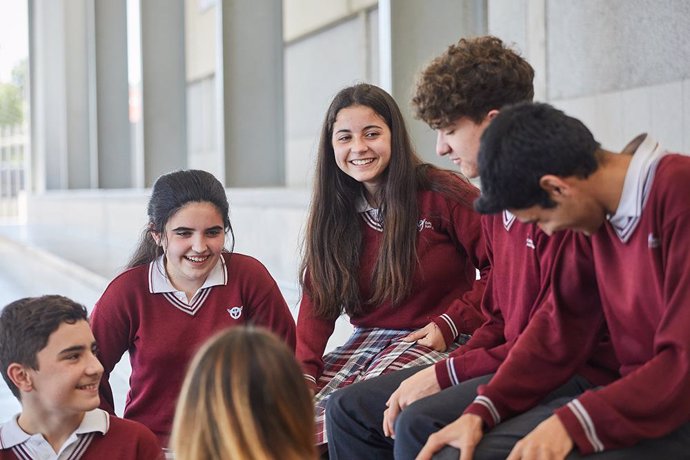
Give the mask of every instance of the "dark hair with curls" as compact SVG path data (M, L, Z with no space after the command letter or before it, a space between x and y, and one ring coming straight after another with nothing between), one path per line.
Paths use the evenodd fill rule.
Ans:
M482 184L482 194L475 204L475 208L482 213L495 213L505 209L524 209L537 205L546 208L555 207L554 203L540 184L540 179L545 175L586 178L598 168L598 153L600 146L586 126L580 121L547 104L539 103L521 103L506 108L492 121L482 135L478 162Z
M469 204L472 200L469 187L456 179L457 174L439 169L423 163L413 150L399 107L391 96L380 88L367 84L359 84L341 90L330 104L322 126L316 169L314 190L305 234L304 251L300 273L301 288L312 297L317 315L327 318L336 318L344 311L352 316L365 311L365 303L376 305L388 300L394 305L402 301L409 292L409 282L415 269L418 211L417 190L433 190L441 192L460 203ZM339 111L350 106L368 106L384 120L391 133L391 157L376 198L383 221L383 232L379 254L372 278L372 295L370 299L361 299L358 284L362 232L356 204L363 192L363 185L340 170L336 163L332 141L333 127Z
M7 374L8 366L14 362L38 370L38 353L47 345L49 338L63 323L74 324L79 321L87 321L87 311L84 306L66 297L57 295L47 295L42 297L24 298L14 301L3 308L0 317L0 372L15 397L21 400L19 390Z
M130 268L151 262L162 254L163 250L153 239L152 232L159 233L164 239L165 235L165 226L170 218L179 210L190 202L209 202L215 206L223 219L225 232L231 235L230 253L234 245L234 235L229 218L229 205L224 187L211 173L200 170L180 170L160 176L153 185L152 193L148 205L148 223L142 233L139 245L130 259L126 268Z
M204 344L197 353L187 373L178 401L173 427L171 445L178 460L235 459L278 460L307 460L316 458L314 412L312 398L299 366L291 350L269 331L251 327L235 327L218 334Z
M412 102L417 118L421 119L434 129L440 129L450 125L463 116L467 116L476 123L480 123L490 110L497 110L506 105L532 100L534 94L533 85L534 71L530 64L509 48L498 38L491 36L483 36L469 39L464 38L449 47L444 53L433 60L421 73Z

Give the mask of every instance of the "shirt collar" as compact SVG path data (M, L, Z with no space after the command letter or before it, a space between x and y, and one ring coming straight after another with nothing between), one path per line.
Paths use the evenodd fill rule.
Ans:
M372 211L378 211L378 209L371 206L367 200L363 192L356 201L355 203L356 209L358 213L362 213Z
M149 289L150 293L174 293L179 291L172 286L167 276L164 264L164 256L162 255L149 264ZM217 262L209 274L204 283L199 290L209 287L227 284L227 271L224 258L221 254Z
M659 160L667 153L656 140L645 134L641 134L628 144L621 154L628 154L632 151L632 157L625 178L620 202L615 213L608 216L609 221L622 242L627 242L637 225L650 190Z
M72 436L97 432L104 434L108 431L110 422L109 413L97 408L85 413L81 423L64 444L67 445ZM31 435L22 430L17 422L19 415L18 414L0 426L0 449L8 449L18 445L24 443L34 436L39 436L43 438L42 434Z
M504 210L502 214L502 220L504 227L507 231L511 228L516 218L516 216L511 213L507 210Z

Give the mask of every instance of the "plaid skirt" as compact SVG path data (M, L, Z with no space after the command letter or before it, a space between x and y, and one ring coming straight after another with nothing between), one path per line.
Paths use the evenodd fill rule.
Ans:
M415 342L404 342L400 340L414 330L396 330L373 328L357 328L345 344L324 356L324 369L317 382L317 393L315 397L316 439L317 445L328 443L325 422L325 408L330 395L335 391L348 385L402 369L415 366L430 365L447 357L449 353L467 341L471 337L462 333L445 352L439 352Z

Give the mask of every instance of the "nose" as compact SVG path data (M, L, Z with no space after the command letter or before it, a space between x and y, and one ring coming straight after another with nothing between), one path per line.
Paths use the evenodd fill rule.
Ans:
M193 251L197 253L202 253L206 251L207 247L206 239L204 235L200 235L196 237L195 237L193 241L192 248Z
M439 130L437 131L436 146L436 153L440 156L447 155L450 151L449 145L448 145L442 132Z
M366 151L368 148L368 146L364 140L361 136L354 136L352 140L352 144L351 151L357 153Z
M92 352L89 358L89 362L86 371L90 375L101 374L105 371L99 359Z

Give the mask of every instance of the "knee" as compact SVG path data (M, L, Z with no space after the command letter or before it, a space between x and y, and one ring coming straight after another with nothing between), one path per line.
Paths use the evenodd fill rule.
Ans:
M350 395L352 392L350 386L336 391L331 395L326 403L325 411L327 420L335 417L339 417L350 412L349 407L353 404L353 399Z

